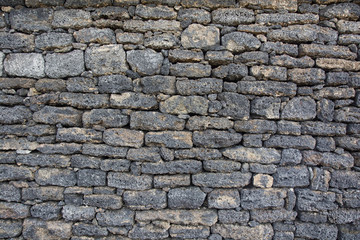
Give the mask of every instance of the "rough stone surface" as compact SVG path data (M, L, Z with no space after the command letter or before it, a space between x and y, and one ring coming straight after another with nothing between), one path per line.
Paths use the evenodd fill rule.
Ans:
M163 61L163 57L162 54L158 53L157 52L153 50L148 49L146 50L134 50L127 52L127 60L133 71L138 73L141 75L153 75L158 74L160 73L160 69Z
M6 73L11 76L26 77L36 78L40 78L45 76L44 69L45 69L44 64L44 60L41 54L33 53L17 53L15 54L10 54L5 58L4 63L4 68Z
M62 54L60 53L48 54L45 58L45 71L46 75L52 78L63 78L71 76L77 76L81 74L85 70L84 63L84 55L82 51L76 50L69 53Z
M222 43L227 50L234 52L243 52L249 50L255 50L259 48L261 44L259 40L252 35L252 34L240 32L233 32L235 33L230 33L223 36L221 40L222 40Z
M122 45L104 45L106 46L93 47L87 48L85 52L85 64L88 69L92 70L95 75L106 75L112 73L112 74L123 73L128 69L126 62L125 52L122 47Z
M198 24L192 24L185 30L184 30L181 36L181 43L184 48L188 49L195 48L206 49L216 45L220 43L220 33L218 28L212 26L206 27L202 25Z
M199 208L203 205L206 195L205 193L201 191L199 187L184 187L180 188L175 188L170 190L168 194L168 202L169 208L182 209L182 208L187 209L194 209Z
M0 0L0 239L70 239L74 240L151 239L207 239L212 240L251 239L360 239L360 201L360 49L360 1L332 0L97 0Z

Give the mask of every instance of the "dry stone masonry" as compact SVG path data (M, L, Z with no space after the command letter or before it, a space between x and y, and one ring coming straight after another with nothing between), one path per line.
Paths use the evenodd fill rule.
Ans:
M41 239L102 240L129 239L290 240L294 239L351 240L360 239L360 0L42 0L0 0L0 239L33 240Z

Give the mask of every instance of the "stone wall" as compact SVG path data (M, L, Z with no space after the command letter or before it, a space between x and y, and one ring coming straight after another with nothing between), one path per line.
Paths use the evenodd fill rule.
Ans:
M274 239L360 239L360 1L324 0L10 0L0 0L0 239L69 239L76 240L107 239L243 239L247 240Z

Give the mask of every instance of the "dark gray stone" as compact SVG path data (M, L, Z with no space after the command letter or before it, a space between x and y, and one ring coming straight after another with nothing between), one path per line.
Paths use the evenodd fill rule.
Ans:
M334 111L335 105L333 101L326 99L321 99L321 100L317 102L317 117L322 121L329 122L333 120L334 116Z
M0 49L13 49L22 50L26 52L30 52L30 51L34 50L34 36L20 33L15 33L1 32L0 35Z
M210 234L210 230L208 227L202 226L190 226L176 225L172 225L170 229L169 230L170 236L176 238L185 238L185 239L189 238L193 239L198 238L207 238Z
M150 49L145 49L147 50L134 50L127 52L127 60L133 71L138 73L143 76L146 75L151 75L158 74L160 73L160 69L164 58L163 58L162 54Z
M261 47L261 42L255 37L251 34L242 32L232 32L234 33L229 33L224 35L221 39L222 43L226 49L232 52L237 52L235 53L243 52L251 50L256 50Z
M211 22L211 16L209 12L203 9L189 8L182 8L178 11L178 15L177 20L182 21L186 21L198 23L203 24L207 24Z
M128 209L124 208L120 210L114 210L110 211L108 210L102 213L97 213L96 218L100 226L105 226L109 227L112 226L116 227L121 226L130 226L134 224L134 212Z
M268 40L276 42L276 41L293 43L310 42L315 41L317 38L318 30L317 25L306 25L302 26L301 30L299 29L299 25L291 25L293 26L284 27L280 29L273 30L268 33Z
M302 57L300 58L296 58L286 55L282 55L280 56L272 56L270 59L270 63L273 65L275 65L290 68L310 68L314 66L315 65L315 61L311 58L307 56ZM294 81L300 81L300 83L307 82L308 80L303 79L299 78L301 79L297 79ZM290 69L289 74L292 72ZM316 81L318 81L318 79L313 80Z
M112 128L114 129L109 129L105 130L103 135L103 139L105 143L112 146L116 146L133 147L138 148L142 146L144 141L144 133L141 131L132 130L120 128Z
M294 69L290 69L288 72L288 79L292 81L299 85L314 85L321 84L325 83L326 75L325 71L319 68L305 68L307 69L300 68L296 68Z
M248 99L243 95L235 93L228 93L224 92L219 94L218 97L219 100L224 102L224 108L219 111L219 115L229 117L229 116L235 119L242 120L246 120L249 118L250 110L250 103Z
M65 220L70 221L81 221L90 220L94 218L95 216L95 209L94 207L78 206L67 205L63 207L62 211L62 215Z
M298 136L277 135L274 135L269 138L270 139L265 141L265 147L272 147L285 148L306 149L311 150L315 148L316 140L312 137L308 135Z
M224 131L211 130L201 131L203 132L195 131L193 134L193 141L194 145L199 147L214 148L220 148L229 147L237 144L240 143L241 139L242 139L242 135L238 133L232 133Z
M267 79L279 81L286 81L287 79L287 68L283 67L273 66L254 66L250 68L250 74L260 80L267 80Z
M60 218L60 215L62 207L55 203L50 203L52 202L48 203L43 203L37 204L31 207L30 211L32 217L39 218L46 221L51 220L55 220Z
M176 188L172 189L168 192L168 202L169 208L182 209L182 208L189 209L199 208L202 206L205 199L206 195L203 191L201 191L199 187L184 187L180 188Z
M155 76L150 76L141 78L140 82L141 80L142 91L147 94L156 94L160 93L169 94L174 94L175 92L175 86L176 78L172 76L165 76L157 75Z
M0 219L0 226L1 230L0 233L0 237L6 239L12 238L21 235L22 229L22 221Z
M293 211L289 211L284 209L276 209L274 210L252 210L251 213L251 219L261 223L271 223L285 221L294 221L297 215L297 212Z
M217 224L212 227L212 232L220 234L223 237L227 239L235 239L241 236L245 239L251 240L255 240L260 239L269 240L273 238L274 232L272 227L271 224L259 224L255 226L244 226L236 224Z
M50 124L55 124L60 123L65 126L73 126L80 125L81 123L81 114L82 112L71 107L58 107L46 106L39 111L34 113L33 117L34 121L41 123Z
M101 237L109 235L106 227L101 227L97 225L82 223L75 223L72 227L72 233L76 236L88 236Z
M255 21L254 12L250 10L243 8L227 8L223 9L219 9L212 11L212 19L214 23L218 24L234 26L251 23Z
M77 174L78 180L78 186L85 186L89 187L98 186L102 186L106 185L106 172L100 170L90 169L82 169L84 170L79 170Z
M342 240L348 239L349 240L355 240L359 238L360 236L359 226L358 225L348 224L340 225L338 229L339 231L339 233L338 238Z
M129 237L135 239L144 239L142 238L151 239L161 239L166 238L169 236L168 229L170 228L170 224L168 222L162 221L158 221L154 223L144 224L136 224L129 233Z
M112 44L116 43L115 36L114 32L111 29L107 28L100 29L94 28L85 28L78 31L77 31L73 34L76 41L82 43L91 43L108 44Z
M296 191L297 195L297 206L298 210L303 211L316 212L328 210L333 210L338 208L337 204L335 202L335 193L329 192L312 191L308 189L299 189Z
M221 79L209 78L201 78L203 79L195 80L178 80L176 83L176 88L179 94L182 95L205 95L210 94L221 93L222 91L223 82Z
M336 145L334 139L330 137L320 137L316 138L317 143L316 144L316 150L323 152L335 151L334 150L336 149Z
M158 176L154 176L154 187L157 188L163 188L167 187L172 188L184 186L189 186L190 184L190 175L156 175Z
M306 238L323 240L330 239L337 239L338 231L337 227L335 225L325 224L321 224L303 223L297 222L295 223L296 229L295 236L298 237L302 237Z
M343 107L343 108L336 110L335 109L334 116L335 121L339 122L352 123L360 123L360 108L352 107Z
M72 167L81 168L99 168L101 161L101 159L100 158L83 155L75 155L71 156L71 165Z
M0 218L5 219L23 219L29 217L29 206L24 204L16 203L0 202Z
M129 150L127 154L127 159L135 161L142 161L157 162L161 160L162 159L161 157L159 148L153 147L154 148L149 147L149 148L130 149Z
M314 100L308 97L295 97L289 101L284 108L281 115L283 119L290 120L296 120L300 121L305 120L310 120L315 118L316 116L316 104Z
M64 10L59 10L54 12L54 15L52 23L52 27L57 28L63 28L67 29L69 28L78 29L86 27L89 27L92 23L91 17L89 12L82 10L71 9L68 9Z
M316 121L312 122L306 121L308 122L304 122L301 124L302 134L316 135L321 136L338 136L345 135L346 133L346 124L338 123L325 123Z
M102 132L91 129L81 128L73 127L75 128L58 128L57 131L56 137L56 141L61 142L74 142L83 143L87 142L100 143L102 142Z
M349 188L354 188L356 189L360 187L360 180L359 182L360 177L360 173L358 172L350 171L346 171L339 170L331 173L331 177L330 186L336 188L344 189Z
M33 187L31 188L23 188L22 191L22 199L25 200L38 200L47 201L51 200L56 201L60 201L64 199L64 194L63 196L64 189L61 187Z
M252 51L250 52L245 52L234 57L234 62L237 63L243 63L247 65L247 66L251 66L259 64L268 64L269 60L269 58L268 53L259 51Z
M242 78L248 75L248 69L246 65L242 64L237 64L231 63L229 64L220 66L214 69L213 68L212 74L214 77L221 78L225 78L225 80L232 81L237 81Z
M86 49L85 54L85 63L86 67L92 71L95 75L99 75L118 74L126 72L128 69L126 62L126 55L123 49L122 45L110 44L112 45L98 46L100 47L94 46L90 47Z
M107 185L111 187L122 188L120 189L139 190L143 190L150 189L152 184L152 176L145 175L137 176L126 173L109 172L107 177L108 181Z
M250 215L248 211L244 211L228 210L220 210L218 211L219 217L219 222L222 223L228 224L237 223L247 223L250 219Z
M250 94L262 96L271 96L275 97L284 96L292 96L296 95L296 93L297 87L295 83L284 82L268 81L239 81L237 90L239 93L246 94Z
M128 172L130 167L130 161L126 160L118 159L107 159L101 161L101 167L100 165L101 170L106 171L111 171L124 172Z
M181 150L176 150L175 153L175 158L178 159L186 159L193 158L201 160L207 160L218 159L222 157L222 155L220 151L216 149L198 148L193 148L189 149Z
M172 64L170 67L170 75L180 77L198 78L205 77L210 77L211 73L211 67L212 66L199 63L175 63L177 64Z
M30 110L24 106L17 106L13 107L0 107L0 123L5 124L10 124L23 123L27 121L27 120L31 118L32 114Z
M237 161L244 162L255 163L270 164L275 163L279 163L280 161L281 156L279 151L275 149L271 148L248 148L240 146L237 146L232 148L226 149L223 153L224 156Z
M245 209L264 209L274 207L276 208L283 207L285 203L286 191L286 190L281 189L272 188L268 189L244 189L240 190L241 196L241 207Z
M124 92L131 91L133 90L133 86L132 81L131 79L123 75L111 75L107 76L103 76L99 77L98 86L100 94L101 93L120 93Z
M289 56L297 57L298 55L298 46L295 44L288 44L280 42L268 42L270 41L263 43L260 49L262 51L268 52L269 53L274 52L279 55L284 54L291 55Z
M209 172L230 172L239 171L241 168L241 163L233 161L225 160L206 160L208 161L203 161L203 169Z
M273 134L276 133L277 129L276 123L272 121L261 120L253 119L254 120L236 121L234 125L234 129L239 132L254 133L269 133Z
M358 20L360 13L360 8L357 4L349 2L350 3L345 3L333 4L326 7L320 11L320 16L325 17L330 19L335 18L341 19Z
M123 195L123 197L124 205L129 208L135 210L161 209L166 208L167 206L167 196L165 191L154 189L150 189L152 190L138 191L125 191Z
M112 195L102 194L94 194L92 195L85 195L84 198L84 204L88 206L91 206L99 208L112 209L120 209L123 205L121 196Z
M156 108L158 104L155 97L150 95L146 95L141 93L127 92L126 92L119 95L117 94L111 94L110 99L110 104L112 107L124 109L123 108L137 109L144 110L148 110Z
M69 49L69 51L72 47L73 40L71 34L66 33L48 32L49 33L44 33L35 37L35 44L36 48L38 48L42 50L46 50L65 49Z
M26 219L24 220L23 229L23 237L26 239L42 239L40 238L49 239L67 239L71 237L71 232L72 224L61 221L44 221L36 219Z
M360 149L360 139L356 137L346 136L342 137L336 137L335 140L337 146L341 147L350 151L359 151Z
M32 172L29 168L3 164L1 165L0 166L0 181L23 180L33 180L34 177Z
M142 173L151 174L186 174L193 173L191 174L197 173L201 171L202 167L201 161L191 160L177 160L175 161L165 162L147 163L143 163L141 169Z
M19 31L28 32L50 31L51 29L51 23L53 12L53 10L49 8L37 8L33 9L21 8L23 9L18 9L10 12L10 18L11 28L15 29Z
M87 93L81 94L83 93L76 93L64 92L60 94L59 99L59 103L82 109L86 109L99 108L107 107L109 104L109 99L108 95L104 94L91 94Z
M234 57L232 53L228 51L207 51L205 56L205 60L210 61L208 62L212 65L222 65L229 64L232 62L233 62Z
M62 155L52 155L38 154L34 153L34 154L19 155L16 157L16 161L18 164L22 164L31 166L52 167L66 167L70 165L70 157Z
M280 98L270 97L256 97L255 99L251 101L251 114L268 119L278 119L280 116L280 108L281 100Z
M189 114L193 113L196 114L205 115L207 114L209 101L206 98L198 96L173 96L160 103L160 111L165 113L174 114Z
M282 154L280 164L283 165L296 165L301 163L303 157L301 151L297 149L284 149L282 152Z
M100 157L101 156L112 157L121 158L125 157L128 149L125 147L113 147L103 144L84 144L82 149L82 153L88 155Z
M49 185L62 186L66 187L73 186L75 185L77 180L76 177L76 173L71 170L64 169L48 168L41 168L36 172L35 176L35 180L38 184L43 185Z
M85 112L82 117L82 120L85 127L90 127L94 125L101 125L105 127L122 127L128 124L129 122L129 117L125 115L122 114L121 110L113 109L93 109L89 112Z
M305 164L312 166L321 165L331 167L335 169L344 169L353 167L354 163L354 158L348 153L339 154L335 153L330 153L326 152L324 153L312 151L303 151L303 160Z
M221 188L235 188L247 186L250 183L251 175L250 173L232 172L234 173L200 173L192 175L192 181L194 185L202 187Z
M95 78L75 77L71 78L69 78L66 82L66 87L67 91L72 92L95 93L94 92L98 93L97 92L98 90L97 83L97 79Z
M185 122L184 120L172 115L163 113L143 111L138 111L140 112L133 112L131 115L130 126L132 129L149 130L149 131L154 130L183 130L184 128Z
M13 201L17 202L20 201L21 195L21 190L18 188L10 184L5 183L1 183L0 186L0 200L7 201Z
M273 175L274 179L274 186L277 187L305 187L310 185L310 176L309 172L307 168L303 166L298 166L294 167L292 166L290 167L278 167L277 172Z

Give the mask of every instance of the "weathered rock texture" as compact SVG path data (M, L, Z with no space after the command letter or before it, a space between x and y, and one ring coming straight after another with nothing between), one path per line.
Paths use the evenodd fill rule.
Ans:
M155 239L261 240L308 239L360 239L360 0L63 0L0 0L0 239L33 240L69 239L74 240Z

